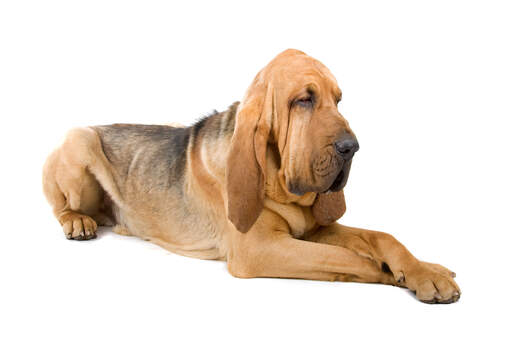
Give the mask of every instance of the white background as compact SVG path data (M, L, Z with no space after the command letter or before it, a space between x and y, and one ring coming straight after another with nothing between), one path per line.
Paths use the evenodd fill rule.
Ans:
M488 1L378 1L236 2L228 4L217 0L203 3L160 1L16 1L0 2L0 122L2 214L0 244L0 339L5 340L113 340L262 339L402 339L425 340L473 337L491 339L510 339L511 180L511 138L512 90L511 11L506 2ZM355 158L346 192L348 211L342 223L391 232L419 258L440 263L457 272L457 280L463 292L460 302L450 305L424 305L405 290L389 286L274 279L239 280L229 275L223 262L197 260L175 255L151 244L102 229L97 240L80 242L66 240L41 192L41 168L46 157L70 127L120 122L160 123L173 122L190 123L214 109L223 109L242 96L253 77L274 55L289 47L301 49L324 63L338 79L344 95L340 108L358 137L361 147Z

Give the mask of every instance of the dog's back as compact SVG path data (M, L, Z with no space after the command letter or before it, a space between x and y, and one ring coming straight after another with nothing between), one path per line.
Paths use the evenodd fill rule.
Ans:
M135 181L138 188L147 191L166 190L170 187L181 188L186 162L186 153L192 128L178 128L160 125L113 124L115 125L97 126L91 128L99 135L105 156L116 171L114 175L117 183L126 183L130 181ZM131 187L121 186L121 192Z

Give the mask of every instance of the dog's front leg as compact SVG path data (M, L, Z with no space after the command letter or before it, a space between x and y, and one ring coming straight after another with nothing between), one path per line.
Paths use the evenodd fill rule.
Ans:
M287 223L278 215L265 209L259 219L249 232L245 234L238 233L235 237L231 250L227 259L229 272L237 277L247 278L260 277L297 278L317 280L331 280L397 284L392 274L388 272L382 271L378 263L353 251L343 247L295 239L288 233Z
M386 233L349 227L335 223L331 225L320 228L305 239L314 242L344 247L377 262L383 271L392 273L399 285L404 286L414 291L420 300L429 303L451 303L457 301L460 297L460 289L452 278L456 275L449 270L439 265L419 261L399 242L392 236Z

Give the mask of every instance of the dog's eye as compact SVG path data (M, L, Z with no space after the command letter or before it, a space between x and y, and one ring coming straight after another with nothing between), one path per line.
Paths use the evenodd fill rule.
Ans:
M313 106L313 99L310 95L309 97L301 98L296 100L296 104L297 104L303 107L308 107L308 108Z

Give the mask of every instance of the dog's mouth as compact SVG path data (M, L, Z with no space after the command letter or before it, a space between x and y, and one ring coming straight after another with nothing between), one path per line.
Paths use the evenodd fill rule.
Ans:
M351 160L346 161L342 161L343 163L340 170L337 175L332 181L329 187L323 187L319 188L317 187L313 188L302 185L298 182L291 182L287 183L287 187L290 192L294 194L299 196L303 195L307 192L326 193L337 192L343 189L347 182L351 166Z
M344 163L339 173L329 188L325 191L326 193L331 192L337 192L344 188L347 182L351 166L352 159L347 161L344 161Z

